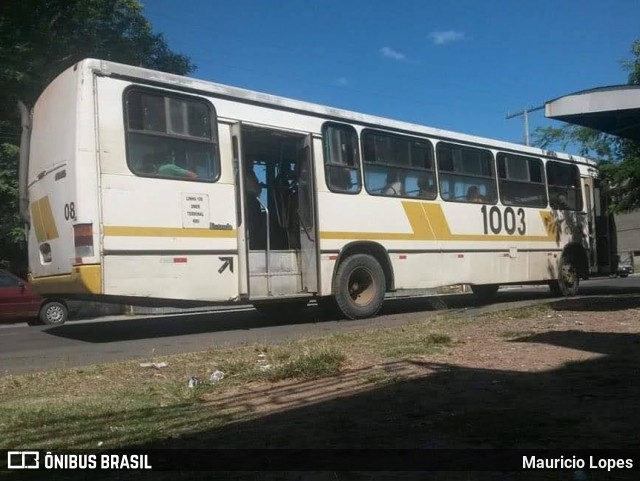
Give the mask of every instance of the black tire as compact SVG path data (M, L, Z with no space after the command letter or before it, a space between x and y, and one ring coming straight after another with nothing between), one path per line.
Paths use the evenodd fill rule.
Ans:
M628 274L620 274L619 276L620 278L624 278L628 277Z
M57 301L45 301L40 308L39 319L41 324L52 326L59 326L64 324L68 318L68 309L64 303Z
M471 289L473 293L479 300L486 301L492 300L496 295L500 286L496 284L486 284L484 285L471 285Z
M549 282L551 293L556 296L569 297L575 296L578 293L580 277L577 268L570 258L563 256L560 261L558 271L558 280Z
M555 297L560 297L563 295L560 289L558 281L551 281L548 283L551 294Z
M386 287L386 281L383 269L375 258L366 254L356 254L347 258L340 264L336 273L333 285L334 300L340 313L349 319L360 319L375 316L379 311L383 304Z
M308 302L307 298L302 300L297 300L273 302L254 303L253 306L260 314L272 318L282 318L285 320L289 320L293 317L302 315L306 309Z

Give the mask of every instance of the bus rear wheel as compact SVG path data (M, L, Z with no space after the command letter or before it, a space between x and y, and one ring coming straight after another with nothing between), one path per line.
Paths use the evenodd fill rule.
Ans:
M334 281L334 300L340 312L348 319L360 319L375 316L381 308L384 300L386 281L383 269L375 258L366 254L356 254L346 258L339 266Z

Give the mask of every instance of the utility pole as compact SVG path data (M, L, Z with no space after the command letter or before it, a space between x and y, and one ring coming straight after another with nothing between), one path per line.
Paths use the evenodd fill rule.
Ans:
M528 114L535 111L543 109L544 105L534 107L528 107L521 111L512 114L508 114L505 119L510 119L515 117L524 116L524 133L525 145L529 146L530 144L529 133L529 129Z

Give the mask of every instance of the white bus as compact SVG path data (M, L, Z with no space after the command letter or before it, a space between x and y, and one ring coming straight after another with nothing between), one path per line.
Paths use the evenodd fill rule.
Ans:
M501 284L547 283L560 294L575 295L580 278L611 272L610 229L594 162L568 155L406 123L105 61L85 59L59 75L40 96L30 116L25 116L21 165L21 198L28 229L30 279L41 294L64 305L66 299L88 299L134 304L183 306L205 304L251 303L264 313L303 308L312 298L350 318L363 318L377 314L385 297L424 295L449 286L468 285L478 296L492 296ZM60 315L40 319L49 325L65 321Z

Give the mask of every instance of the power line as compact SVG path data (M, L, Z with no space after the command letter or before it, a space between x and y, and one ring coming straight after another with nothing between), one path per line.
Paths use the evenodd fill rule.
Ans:
M520 116L523 116L524 120L524 135L525 145L528 146L530 145L529 133L529 129L528 114L532 112L540 110L544 108L544 104L539 106L526 108L518 112L511 114L507 114L506 119L509 119Z

